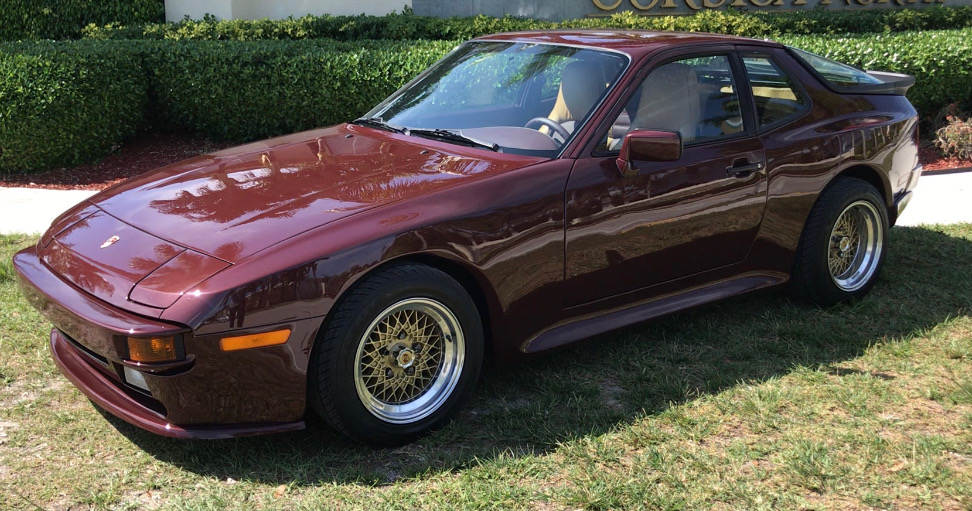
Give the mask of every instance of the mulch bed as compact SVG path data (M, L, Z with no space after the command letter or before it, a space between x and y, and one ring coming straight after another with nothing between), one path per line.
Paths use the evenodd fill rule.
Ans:
M172 133L150 133L127 143L116 152L95 163L29 174L15 175L0 175L0 187L22 187L54 189L99 190L156 168L201 154L215 151L234 145L226 142L219 143L188 135ZM934 146L923 143L919 150L919 159L923 163L925 173L929 173L959 169L972 168L972 161L953 158L942 158Z
M26 174L0 175L0 187L20 187L73 190L100 190L153 169L202 154L216 151L234 145L230 143L219 143L185 134L167 133L152 133L131 140L114 153L97 162L73 167L60 168L42 172Z
M938 171L950 171L958 169L972 169L972 160L964 160L953 157L949 158L943 158L935 147L931 145L922 144L919 149L919 159L922 163L924 168L924 173L930 173Z

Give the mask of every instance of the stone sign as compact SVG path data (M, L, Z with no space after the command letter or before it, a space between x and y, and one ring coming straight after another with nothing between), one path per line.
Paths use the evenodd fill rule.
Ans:
M508 15L557 21L594 16L605 16L624 11L632 11L638 14L654 15L691 14L702 10L731 8L739 10L785 11L815 9L830 9L837 10L925 8L944 5L954 6L972 5L972 0L412 0L412 8L415 14L440 17L485 15L494 16Z

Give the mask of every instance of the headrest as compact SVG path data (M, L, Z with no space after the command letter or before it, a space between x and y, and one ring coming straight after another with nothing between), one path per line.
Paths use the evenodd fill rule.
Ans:
M700 119L699 86L696 74L690 66L679 63L669 63L651 71L642 86L640 104L632 124L636 129L654 129L680 132L684 142L694 139Z
M579 120L585 116L604 92L607 85L602 66L590 62L576 61L565 66L561 78L561 87L560 91L572 120Z

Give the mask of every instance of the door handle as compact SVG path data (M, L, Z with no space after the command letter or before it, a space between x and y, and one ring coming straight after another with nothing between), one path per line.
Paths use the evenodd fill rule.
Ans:
M738 177L744 177L754 172L760 172L763 168L763 162L756 162L754 163L741 163L736 165L730 166L726 168L726 173L734 175Z

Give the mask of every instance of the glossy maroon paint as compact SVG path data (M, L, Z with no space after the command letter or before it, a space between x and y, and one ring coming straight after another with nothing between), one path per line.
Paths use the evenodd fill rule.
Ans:
M353 125L341 125L251 144L171 165L107 190L63 214L37 244L14 257L23 293L56 325L50 341L59 368L95 402L127 421L165 436L211 438L302 428L306 405L306 374L314 343L332 305L361 277L386 264L407 259L437 266L460 280L479 305L496 359L508 360L562 345L663 314L787 281L805 220L819 193L838 175L853 175L869 181L883 192L891 220L918 180L915 110L899 96L841 96L830 91L774 43L714 35L599 31L503 33L483 39L530 41L598 47L628 53L633 64L559 158L548 159L490 152ZM711 51L773 55L803 86L813 105L806 114L779 127L685 147L678 162L633 161L630 176L617 167L618 154L598 154L594 148L642 78L654 67L675 58ZM187 359L157 366L128 361L125 335L181 335ZM287 344L233 352L219 351L219 338L282 328L293 331ZM124 367L142 371L152 396L123 382ZM726 168L753 162L763 163L760 171L733 175ZM115 235L119 241L101 249Z

